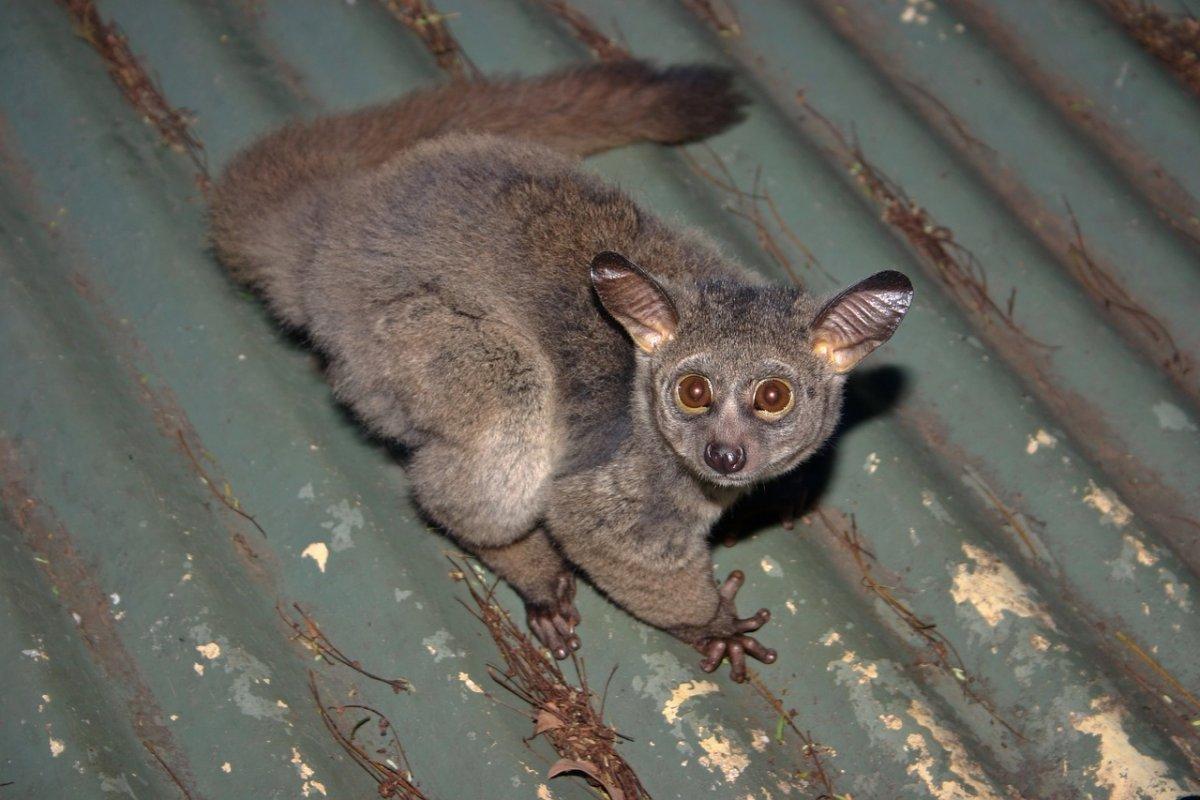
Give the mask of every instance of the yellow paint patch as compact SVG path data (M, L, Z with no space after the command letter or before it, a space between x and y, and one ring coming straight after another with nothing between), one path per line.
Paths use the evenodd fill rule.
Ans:
M1089 480L1088 489L1083 498L1083 502L1100 512L1102 522L1120 528L1128 524L1132 519L1132 512L1118 497L1113 491L1101 489L1095 482Z
M221 655L221 649L218 643L214 642L211 642L206 644L197 645L195 649L203 656L209 660L213 660L217 658Z
M694 697L715 693L719 691L719 687L711 681L699 680L701 681L688 681L681 683L672 690L670 698L666 701L662 709L662 713L668 724L673 724L679 720L679 710L683 703Z
M949 772L959 780L944 781L935 785L929 774L914 770L914 765L909 765L908 774L918 774L932 795L939 800L956 800L968 798L979 800L1001 800L1000 796L992 789L981 766L971 758L956 735L936 722L930 709L914 699L906 710L918 725L927 729L934 740L949 757ZM924 753L918 757L918 763L925 759L931 765L933 760L922 736L915 734L909 736L907 742L911 745L915 743L914 736L919 740ZM909 750L918 750L910 746Z
M1028 437L1026 448L1027 454L1033 455L1042 447L1053 449L1057 444L1057 439L1043 429L1039 429L1035 434Z
M1090 707L1095 713L1090 715L1072 714L1071 723L1076 730L1099 738L1099 761L1085 770L1111 791L1107 800L1140 800L1144 797L1173 798L1187 794L1187 790L1170 778L1167 765L1138 751L1123 728L1122 719L1126 712L1111 698L1106 696L1092 700Z
M1010 568L989 552L964 541L962 548L966 556L975 563L974 570L967 564L959 564L954 575L951 593L956 603L970 603L991 628L997 626L1006 612L1019 617L1036 619L1048 628L1055 629L1054 623L1047 611L1030 597L1027 588Z
M733 783L749 764L750 760L747 754L726 738L721 735L722 729L718 725L716 729L709 737L702 739L698 742L707 755L699 757L698 761L710 770L719 769L722 773L727 783Z
M1152 553L1141 540L1134 536L1129 534L1124 534L1123 537L1126 543L1132 547L1136 555L1136 558L1139 563L1146 566L1152 566L1158 562L1159 558L1156 554Z
M824 635L819 639L819 643L827 647L831 646L841 640L840 633L831 630Z
M301 554L302 558L311 558L316 564L320 572L324 573L329 555L329 550L327 545L322 542L313 542L304 549Z
M301 792L304 797L309 797L315 792L323 796L326 796L326 789L323 783L313 779L315 772L303 759L298 748L293 747L291 762L295 766L302 781Z
M470 692L479 694L483 694L484 690L465 672L459 672L458 678Z

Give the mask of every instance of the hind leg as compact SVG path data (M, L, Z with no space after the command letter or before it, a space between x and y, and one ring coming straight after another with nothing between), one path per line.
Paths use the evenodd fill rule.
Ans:
M574 605L575 577L573 570L565 563L543 530L538 528L525 537L507 546L496 548L476 548L475 553L491 570L510 584L525 601L528 628L556 658L561 660L580 647L581 642L575 631L581 617Z
M543 514L544 496L559 439L553 431L551 374L539 350L511 328L462 309L438 308L427 299L407 313L407 324L403 365L408 389L403 397L408 423L421 431L421 443L414 449L407 469L418 505L465 549L473 553L516 590L525 602L530 629L559 659L580 646L573 629L580 619L573 605L574 575L544 532L537 527Z

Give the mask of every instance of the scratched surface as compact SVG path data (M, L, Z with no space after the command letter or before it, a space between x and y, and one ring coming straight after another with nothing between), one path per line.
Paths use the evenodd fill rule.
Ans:
M1200 790L1200 322L1200 101L1096 2L814 0L810 2L446 0L406 18L414 3L332 0L104 0L95 19L118 24L163 101L154 107L98 40L56 2L17 0L0 8L0 655L0 797L374 797L377 787L330 738L308 688L311 669L328 704L369 704L389 717L423 792L431 798L582 798L594 795L578 777L545 777L557 755L487 670L499 657L444 556L451 551L414 513L399 466L331 401L316 359L225 278L206 248L202 164L214 172L254 136L293 117L358 106L472 71L534 74L563 64L633 54L665 62L703 60L732 65L755 105L744 125L686 152L636 146L590 163L657 210L708 230L734 255L768 274L826 292L882 267L913 276L918 301L898 335L852 383L847 425L829 454L737 515L730 528L741 540L716 554L719 569L748 572L742 603L775 612L762 638L781 654L756 689L698 672L696 654L582 590L585 669L597 694L612 669L604 715L631 740L617 746L653 796L919 798L1174 798ZM409 694L315 657L279 618L297 602L346 656L374 674L413 682ZM162 108L190 121L196 157L163 143Z

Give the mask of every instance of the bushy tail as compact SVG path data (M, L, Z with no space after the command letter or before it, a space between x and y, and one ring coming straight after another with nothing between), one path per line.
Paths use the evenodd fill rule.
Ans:
M733 89L730 72L703 64L658 68L637 60L572 68L536 78L455 83L407 95L394 102L348 114L290 125L260 140L235 157L216 184L212 205L213 240L219 256L237 277L255 284L256 261L266 255L261 237L273 211L302 188L319 181L378 166L419 141L450 133L489 133L529 139L570 154L588 155L640 140L674 144L697 140L719 132L740 120L744 98Z

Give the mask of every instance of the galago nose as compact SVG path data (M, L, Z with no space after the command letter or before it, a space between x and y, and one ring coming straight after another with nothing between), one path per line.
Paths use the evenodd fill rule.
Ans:
M746 452L741 446L733 446L712 442L707 445L704 452L705 461L712 469L724 475L738 472L746 465Z

